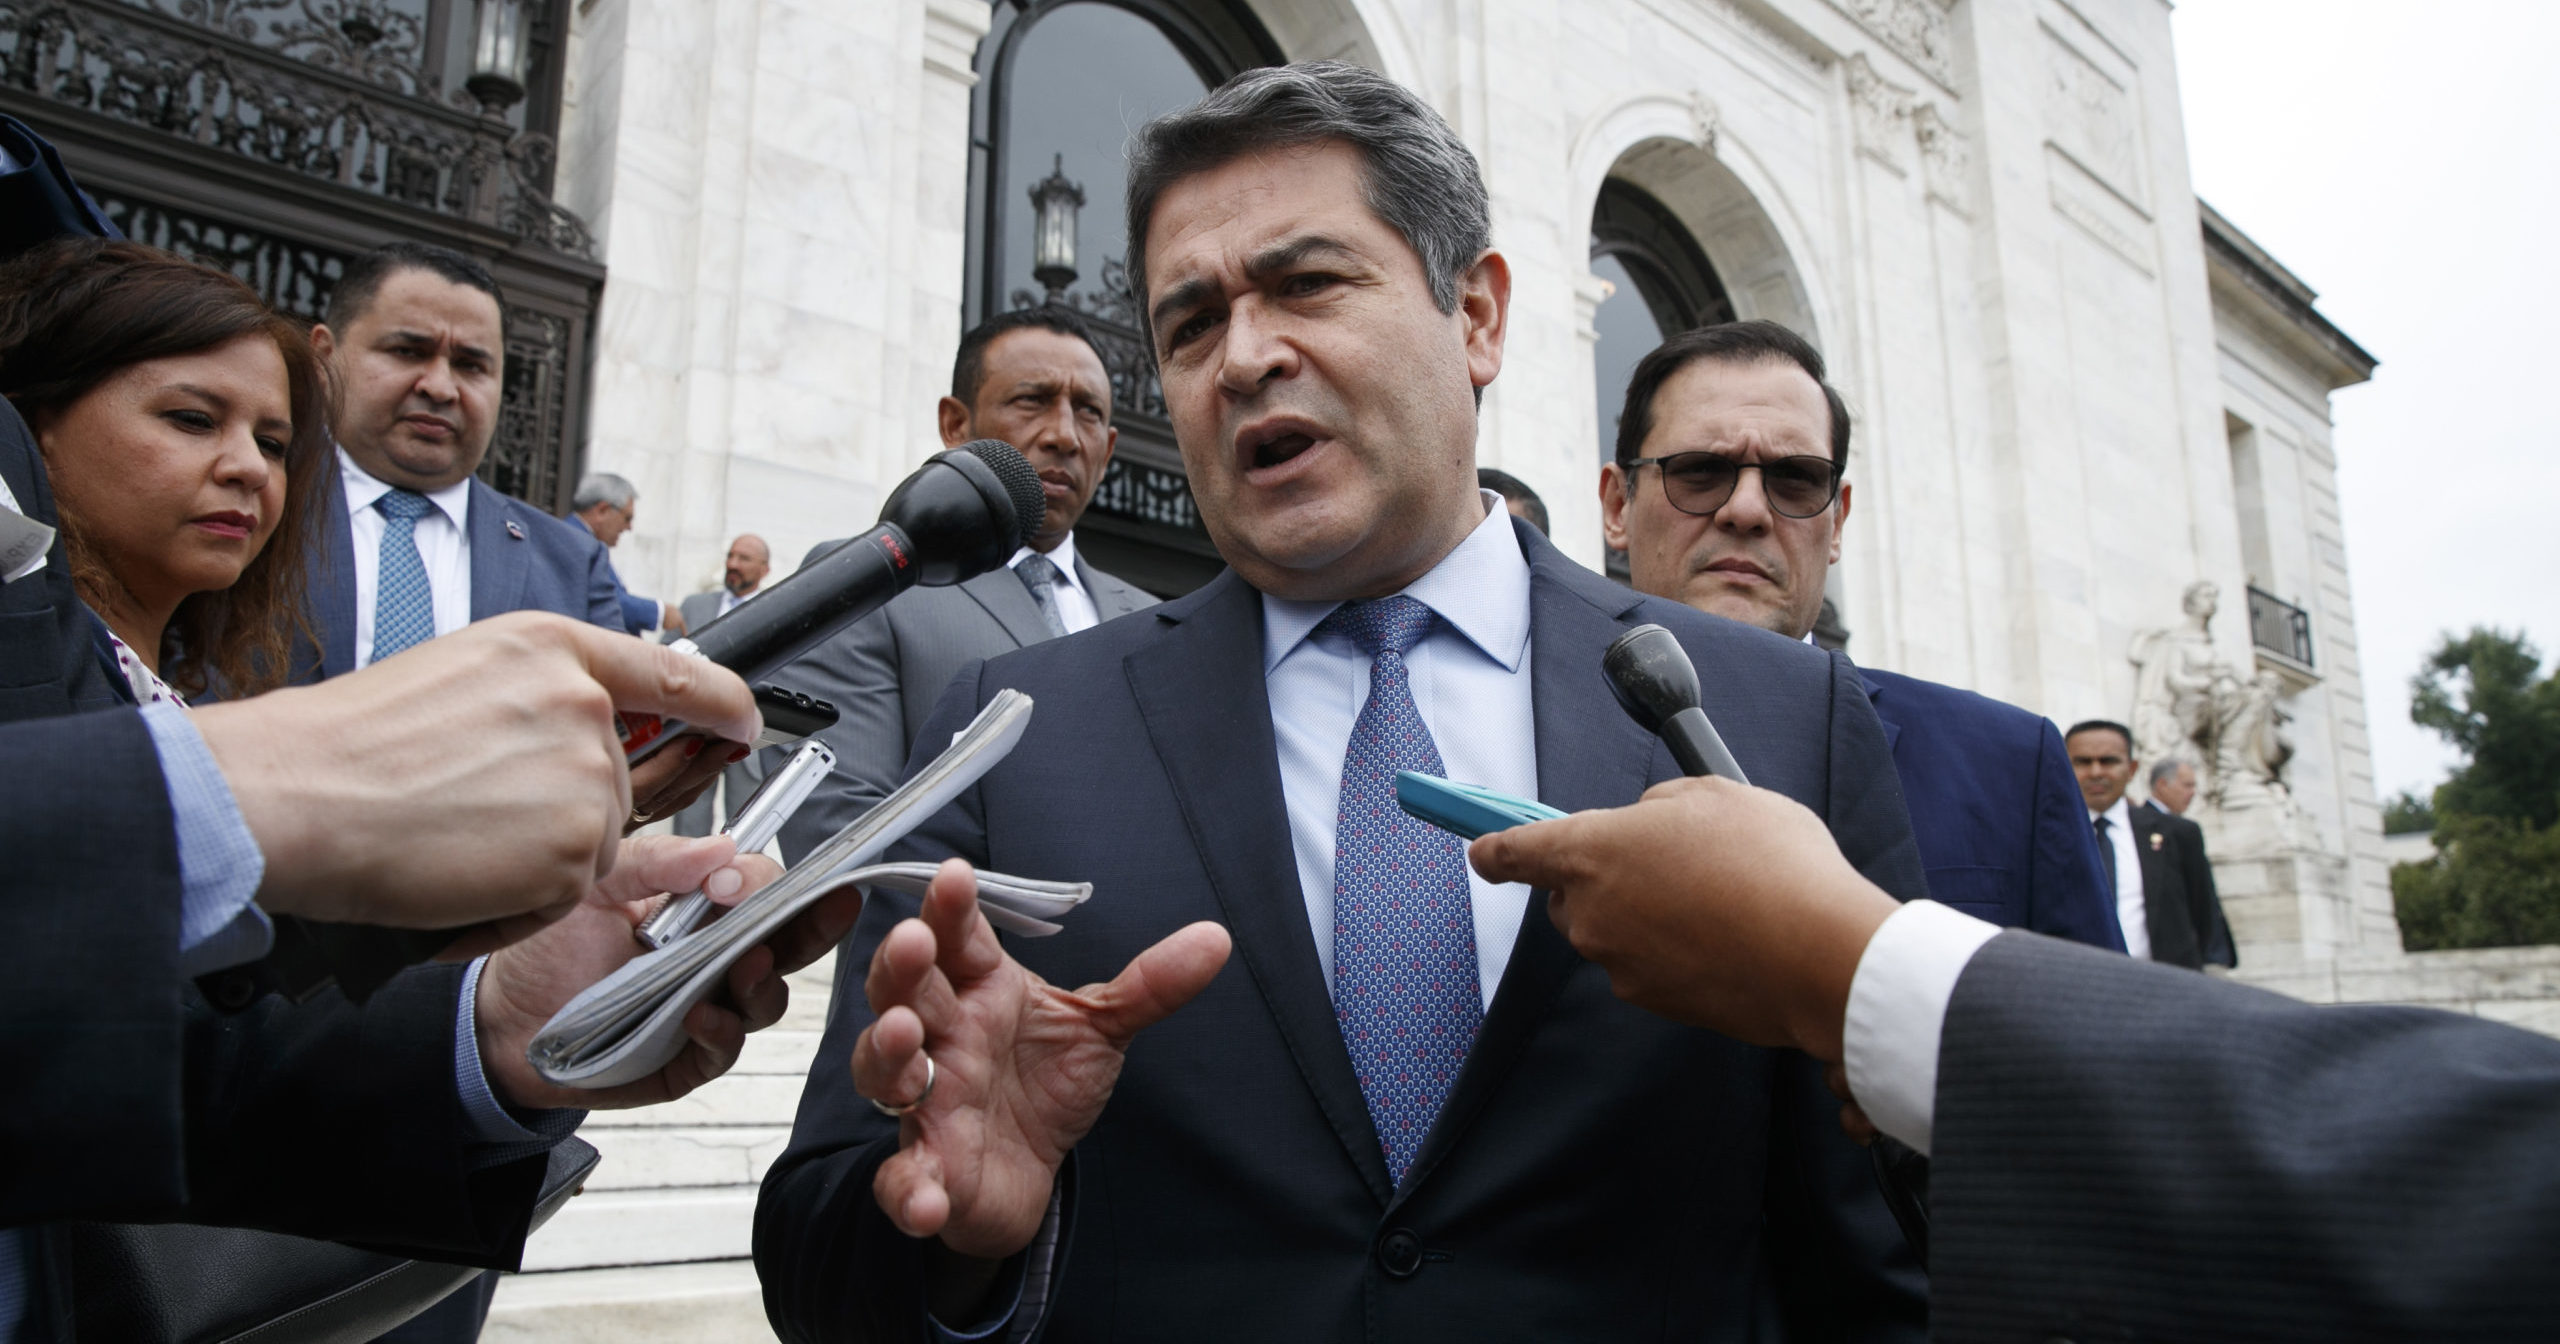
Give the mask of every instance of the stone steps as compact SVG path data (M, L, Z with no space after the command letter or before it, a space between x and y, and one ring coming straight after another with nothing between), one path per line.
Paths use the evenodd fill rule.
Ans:
M578 1344L772 1340L749 1256L757 1183L785 1145L803 1085L826 1023L833 969L832 955L790 977L791 1003L782 1021L750 1038L731 1072L679 1101L645 1109L594 1113L580 1132L602 1155L588 1186L527 1242L524 1271L502 1281L483 1339L493 1344Z
M486 1344L769 1344L777 1338L766 1321L753 1266L743 1259L699 1263L509 1275L500 1285L481 1339Z

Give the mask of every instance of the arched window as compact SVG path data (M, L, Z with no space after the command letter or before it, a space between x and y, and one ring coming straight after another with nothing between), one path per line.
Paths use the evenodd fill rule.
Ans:
M972 123L970 229L964 327L1003 311L1054 300L1076 307L1092 322L1113 384L1120 448L1078 534L1079 546L1099 566L1162 595L1188 590L1221 567L1192 504L1123 270L1126 141L1147 119L1188 106L1236 72L1280 59L1276 46L1241 3L1207 0L998 0L989 36L980 47ZM1079 193L1072 279L1034 275L1034 187L1053 176Z
M1722 284L1702 250L1671 211L1643 190L1614 177L1604 182L1593 215L1590 269L1612 288L1596 312L1595 383L1601 461L1613 460L1620 410L1636 363L1669 336L1699 326L1732 320L1734 313Z

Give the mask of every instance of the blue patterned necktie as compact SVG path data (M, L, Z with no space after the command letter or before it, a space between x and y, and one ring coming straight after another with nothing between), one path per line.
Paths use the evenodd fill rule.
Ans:
M1395 802L1394 776L1400 770L1444 774L1442 758L1413 698L1404 654L1429 631L1436 615L1415 598L1398 596L1340 607L1320 627L1346 635L1373 660L1368 698L1356 719L1344 762L1338 818L1335 877L1334 994L1338 1022L1393 1177L1400 1184L1445 1101L1483 1020L1480 979L1465 848L1456 837L1406 816Z
M414 534L415 523L435 506L424 495L394 487L374 503L386 520L379 551L376 609L370 662L378 662L433 637L435 631L433 594Z

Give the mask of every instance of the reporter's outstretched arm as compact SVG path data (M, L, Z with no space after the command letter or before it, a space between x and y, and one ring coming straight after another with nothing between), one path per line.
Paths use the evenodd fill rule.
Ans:
M611 868L631 808L630 783L612 721L616 707L679 717L736 741L750 740L759 728L752 696L734 673L653 644L548 614L527 612L482 621L343 678L201 709L194 717L267 861L261 907L323 920L438 929L500 920L507 936L522 936L569 909Z

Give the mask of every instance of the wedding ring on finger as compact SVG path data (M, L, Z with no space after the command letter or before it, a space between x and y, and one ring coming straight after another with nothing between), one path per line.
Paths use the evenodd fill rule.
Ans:
M937 1072L935 1064L930 1054L921 1052L927 1067L926 1079L922 1090L914 1100L904 1104L894 1105L872 1098L870 1103L881 1113L892 1118L901 1118L925 1104L931 1096L937 1081Z

